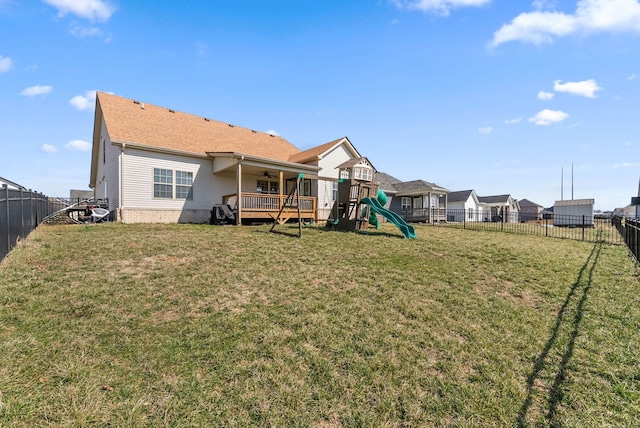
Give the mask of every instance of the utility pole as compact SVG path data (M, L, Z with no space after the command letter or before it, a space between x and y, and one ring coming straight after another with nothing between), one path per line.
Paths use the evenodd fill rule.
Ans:
M563 200L563 167L561 167L561 200Z

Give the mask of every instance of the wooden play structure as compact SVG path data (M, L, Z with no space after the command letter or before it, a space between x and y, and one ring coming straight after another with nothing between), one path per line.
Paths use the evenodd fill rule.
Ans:
M304 179L318 179L337 182L337 194L326 227L334 230L347 231L366 231L370 225L379 228L378 214L396 226L406 238L415 239L416 235L413 227L405 222L400 215L384 208L387 199L385 194L379 188L379 183L373 181L374 169L367 158L358 158L349 161L339 166L339 179L299 174L293 187L285 199L277 216L272 216L274 221L270 231L277 232L276 226L283 224L297 215L298 225L298 231L297 236L301 238L304 221L300 210L301 202L300 198L301 184Z
M346 231L364 231L369 227L370 211L370 207L360 201L366 198L376 197L378 190L378 183L362 181L351 179L342 179L338 184L338 198L334 203L331 213L331 217L327 222L326 226L332 229Z

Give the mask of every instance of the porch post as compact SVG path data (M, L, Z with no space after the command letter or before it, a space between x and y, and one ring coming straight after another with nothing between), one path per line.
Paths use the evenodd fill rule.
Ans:
M433 224L432 207L432 199L431 197L432 195L430 191L428 194L428 209L429 223Z
M240 226L242 223L242 184L241 186L242 180L242 161L244 157L243 155L237 162L237 206L236 225Z
M444 218L445 224L448 220L448 216L447 214L448 208L448 194L445 194L444 197ZM463 216L467 214L465 213L464 213Z
M283 198L284 194L283 193L285 190L283 186L284 186L284 174L282 170L280 170L279 173L279 209L281 209L284 203Z

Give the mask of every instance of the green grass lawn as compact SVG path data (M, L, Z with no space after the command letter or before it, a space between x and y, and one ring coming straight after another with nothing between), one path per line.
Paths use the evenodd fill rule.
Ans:
M333 232L307 227L301 239L268 232L268 227L218 227L203 225L99 225L39 227L0 266L0 427L77 426L227 426L329 427L516 426L640 426L640 299L638 273L625 247L529 236L417 226L418 240L406 240L391 226L366 234Z

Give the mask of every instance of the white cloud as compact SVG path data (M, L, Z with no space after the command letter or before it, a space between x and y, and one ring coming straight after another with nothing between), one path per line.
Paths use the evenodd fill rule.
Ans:
M13 67L13 62L11 58L9 57L4 57L0 54L0 73L6 72L12 69Z
M552 43L555 38L578 33L583 34L602 32L640 32L640 3L636 0L579 0L575 12L571 14L553 11L537 11L522 13L496 31L490 46L495 47L503 43L511 41L521 41L535 44Z
M521 122L522 120L522 118L516 118L514 119L509 119L505 120L505 123L508 124L517 124Z
M550 9L552 9L556 7L556 3L555 1L547 0L534 0L532 4L532 7L537 10Z
M107 21L115 11L115 8L108 3L102 0L42 0L46 3L56 8L60 17L70 14L93 21Z
M85 95L74 96L69 102L72 106L79 110L88 110L94 108L96 96L96 90L87 91Z
M550 100L554 98L555 94L542 91L540 91L537 96L539 99L544 100Z
M543 126L547 126L553 123L558 123L564 120L570 116L562 111L556 111L545 109L536 114L534 117L527 119L531 122L537 125Z
M620 164L615 164L614 163L613 168L624 168L640 166L640 163L622 163Z
M575 95L586 96L584 97L594 98L596 97L595 92L602 89L593 78L588 80L577 82L571 82L563 83L559 80L554 81L554 90L558 92L566 92Z
M87 151L91 149L91 144L85 141L81 140L72 140L65 145L65 149L75 151Z
M280 136L280 135L277 131L273 130L267 130L266 133L272 135L276 136Z
M448 16L451 9L462 7L478 7L490 3L491 0L390 0L398 7L413 10L420 10L426 12L433 12L444 16Z
M481 134L487 135L490 134L492 131L492 127L481 127L483 128L479 128L478 131Z
M630 75L627 79L628 80L635 80L639 78L640 76L638 76L638 75L634 73Z
M45 152L46 153L53 153L57 152L57 148L55 146L48 144L43 144L41 147L41 151Z
M20 95L27 96L31 97L39 95L45 95L51 92L52 90L52 86L44 85L46 86L36 85L24 89L20 94Z
M75 24L70 28L70 32L74 37L80 38L102 36L103 32L99 28L93 27L83 27Z

